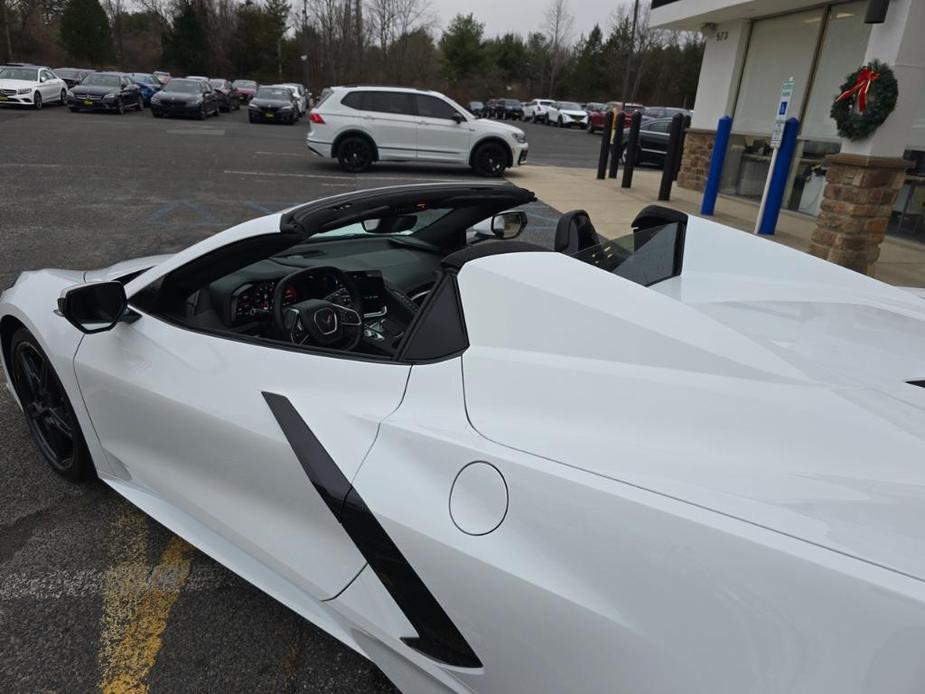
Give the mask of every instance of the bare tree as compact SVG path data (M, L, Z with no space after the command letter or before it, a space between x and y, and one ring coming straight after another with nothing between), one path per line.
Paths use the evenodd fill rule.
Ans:
M125 9L124 0L104 0L103 6L113 30L113 36L117 53L117 58L119 69L125 69L124 48L123 16Z
M552 0L545 13L545 28L549 42L550 50L550 94L554 95L558 74L567 56L573 32L574 18L570 10L568 0Z

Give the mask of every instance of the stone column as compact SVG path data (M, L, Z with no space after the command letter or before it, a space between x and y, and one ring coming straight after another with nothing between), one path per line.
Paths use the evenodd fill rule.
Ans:
M870 274L879 256L879 245L883 240L894 203L905 179L905 171L911 163L903 159L847 154L835 154L826 159L828 169L823 200L809 249L811 254L865 274Z
M684 144L683 156L680 170L678 176L678 186L700 192L703 192L709 170L716 133L715 130L696 129L690 128L687 132Z

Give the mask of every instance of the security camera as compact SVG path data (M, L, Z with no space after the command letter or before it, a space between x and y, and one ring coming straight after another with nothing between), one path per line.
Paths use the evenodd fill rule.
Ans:
M716 23L708 22L701 25L700 29L702 34L710 35L715 34L717 27Z

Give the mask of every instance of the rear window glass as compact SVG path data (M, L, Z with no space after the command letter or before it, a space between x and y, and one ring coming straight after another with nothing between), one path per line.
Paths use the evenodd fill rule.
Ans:
M637 231L637 232L617 239L605 241L574 254L574 258L587 263L644 286L650 286L680 274L684 247L684 227L676 222Z

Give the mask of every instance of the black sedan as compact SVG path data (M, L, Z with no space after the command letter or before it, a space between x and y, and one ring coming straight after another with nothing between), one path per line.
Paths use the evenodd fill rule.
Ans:
M153 117L160 118L166 115L171 115L195 117L204 120L210 115L218 116L220 110L219 99L211 85L206 81L195 79L172 78L163 89L152 97L150 105Z
M81 82L82 79L95 70L90 69L70 68L57 68L52 71L65 82L68 88L72 88Z
M494 118L506 120L523 120L523 107L521 102L515 99L498 99L494 105L492 115Z
M287 87L260 86L248 107L250 123L267 122L280 122L292 125L298 117L298 110L292 90Z
M470 101L467 106L470 113L477 117L482 117L484 114L485 106L483 102L477 101Z
M670 129L672 121L670 117L646 121L641 124L639 132L639 144L636 155L635 163L651 163L659 166L663 166L667 151ZM624 144L629 140L629 128L624 128ZM625 164L626 158L625 144L621 159Z
M226 112L239 109L241 98L239 93L230 80L218 78L211 78L209 82L215 91L218 98L221 111Z
M134 108L140 111L144 109L144 102L140 89L129 76L122 73L110 72L99 72L90 74L83 78L79 84L73 87L67 99L68 105L72 113L81 110L99 110L114 111L123 115L127 109Z

